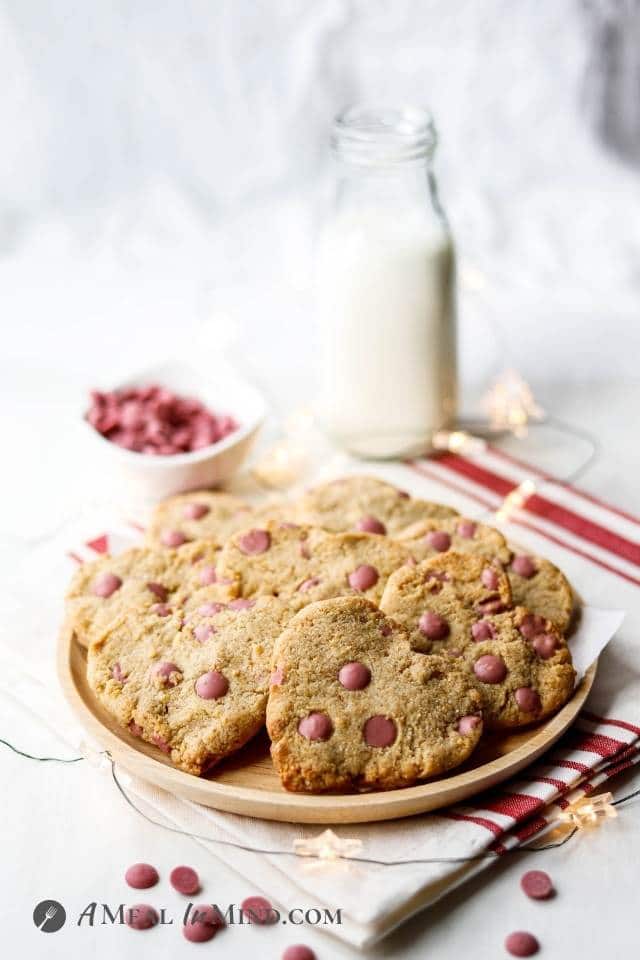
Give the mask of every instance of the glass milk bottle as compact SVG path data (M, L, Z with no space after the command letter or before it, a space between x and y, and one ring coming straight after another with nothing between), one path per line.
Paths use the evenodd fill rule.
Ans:
M451 423L455 415L456 395L454 260L451 238L439 200L431 164L437 138L430 114L418 109L356 106L347 109L334 120L331 144L336 163L336 190L332 209L320 237L317 260L316 305L320 354L320 393L317 413L322 427L341 446L360 457L387 458L417 455L429 449L433 433Z

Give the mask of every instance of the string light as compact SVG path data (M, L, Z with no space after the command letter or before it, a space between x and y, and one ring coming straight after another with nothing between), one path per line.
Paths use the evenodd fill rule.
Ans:
M545 413L536 401L531 388L516 370L507 370L496 381L486 394L482 405L487 409L490 430L497 431L508 430L517 437L524 437L527 432L527 426L530 420L540 421Z
M509 521L513 515L515 511L524 507L529 498L536 492L537 488L536 484L532 480L528 479L520 484L509 493L495 512L495 517L496 521L505 523Z
M573 803L559 814L558 819L575 827L582 828L595 827L601 825L605 820L615 818L618 814L613 802L613 795L609 792L593 796L581 798Z
M293 843L294 852L298 855L304 857L314 857L324 861L334 861L344 858L349 858L360 852L362 848L362 841L355 838L340 838L332 830L328 829L315 837L308 839L296 839Z

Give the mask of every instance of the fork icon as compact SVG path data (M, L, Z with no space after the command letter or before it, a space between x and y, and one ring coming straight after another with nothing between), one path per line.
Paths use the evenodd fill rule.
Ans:
M48 921L54 918L57 913L57 906L52 905L47 908L45 913L43 921L39 924L38 929L41 931Z

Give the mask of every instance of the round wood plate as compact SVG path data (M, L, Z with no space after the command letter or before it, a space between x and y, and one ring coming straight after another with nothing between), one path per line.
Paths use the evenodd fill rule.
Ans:
M207 777L199 778L176 769L158 749L134 737L118 726L97 700L88 685L86 677L86 650L75 642L61 637L58 648L58 672L63 691L73 711L86 731L109 752L116 762L131 773L178 796L216 809L264 819L295 823L337 824L389 820L422 813L462 801L511 777L550 748L573 722L585 702L594 680L597 662L591 666L569 702L555 716L535 727L509 734L494 735L485 739L467 762L454 773L412 787L358 794L310 795L288 793L283 789L271 763L266 733L255 738L240 751L222 763Z

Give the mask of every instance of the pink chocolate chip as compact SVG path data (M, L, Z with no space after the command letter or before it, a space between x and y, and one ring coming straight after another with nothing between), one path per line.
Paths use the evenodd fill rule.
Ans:
M485 567L481 574L481 582L487 589L496 590L499 583L499 577L497 571L490 567Z
M179 547L188 541L187 536L182 532L178 530L167 530L162 532L160 539L163 545L169 547Z
M379 576L378 572L375 567L365 564L357 567L348 577L349 586L358 591L363 592L371 588L378 582Z
M189 942L206 942L212 939L220 929L225 925L224 920L218 910L211 904L195 905L183 927L183 935Z
M154 744L163 752L168 755L171 753L171 747L164 737L158 734L154 734L151 739Z
M514 557L511 564L511 568L515 573L524 578L529 579L538 571L532 559L527 555L521 554Z
M166 587L159 583L155 582L148 582L146 586L149 591L161 602L165 602L167 600L169 591Z
M93 583L92 592L94 595L102 598L108 598L121 587L122 581L119 577L109 572L104 572L99 575Z
M218 699L224 696L230 687L227 679L220 671L213 670L203 674L196 680L195 687L196 694L203 699Z
M125 873L125 881L130 887L138 889L146 889L154 886L159 880L159 875L156 869L152 865L145 863L136 863L129 867Z
M356 524L356 529L360 531L375 534L386 535L386 528L384 524L374 516L369 515L365 515L358 520Z
M397 734L396 725L393 720L381 715L377 715L368 719L364 726L364 738L367 745L375 747L388 747L395 741Z
M157 616L164 617L171 615L172 611L171 607L165 603L159 603L153 605L151 609Z
M206 565L200 572L199 578L202 585L205 586L213 584L217 582L217 578L216 567L212 565Z
M191 502L184 505L183 515L186 519L195 520L199 520L210 512L209 506L201 502Z
M307 579L300 584L297 588L298 592L306 592L313 588L321 583L321 579L317 577L313 577Z
M457 533L462 537L466 539L473 539L477 528L476 523L466 520L458 522L457 529Z
M194 636L199 643L205 643L216 631L210 624L198 624L194 630Z
M354 691L363 689L370 683L371 675L370 669L360 662L354 661L346 664L342 666L339 672L338 677L340 684L347 690Z
M472 625L471 630L474 641L484 641L493 638L494 634L494 629L491 623L486 620L480 620Z
M159 918L157 912L152 906L145 904L136 904L126 909L125 914L125 923L131 928L137 930L145 930L157 925Z
M548 899L553 895L554 891L553 883L550 877L546 872L538 870L533 870L525 873L520 880L520 884L522 889L526 895L533 899Z
M439 552L445 552L449 550L451 545L451 539L449 534L443 531L430 531L424 539L431 548Z
M238 598L231 601L228 605L229 609L236 611L244 610L249 609L255 606L256 601L254 600L243 598Z
M458 725L458 730L460 734L465 735L471 734L481 722L480 717L476 715L467 715L460 718Z
M277 667L271 675L270 680L270 686L279 686L283 683L284 679L284 671L282 667Z
M260 529L252 529L240 537L238 542L239 548L245 555L255 555L263 553L269 550L271 543L271 538L268 531Z
M111 674L112 678L119 682L124 683L126 680L128 675L122 671L121 666L119 662L115 662L112 666L111 670Z
M200 883L198 874L193 868L182 865L176 867L171 871L169 879L171 884L177 892L187 895L192 895L197 893L200 889Z
M141 737L143 732L143 728L137 724L132 719L128 726L128 727L132 735L136 737Z
M487 654L478 658L473 667L475 675L484 683L499 683L507 676L507 669L503 660L498 656Z
M522 931L516 931L507 936L505 943L506 950L512 955L518 957L528 957L533 955L539 951L539 942L532 934Z
M527 613L522 619L518 629L525 638L531 639L544 632L547 626L547 622L544 617L531 613Z
M215 601L211 601L198 606L198 613L203 616L211 616L216 614L225 609L225 604Z
M260 896L251 896L242 900L241 909L244 916L251 924L266 925L270 925L278 922L278 915L271 904L267 899Z
M159 661L152 669L152 675L165 681L171 686L175 686L178 682L176 675L181 673L180 669L175 663L166 661Z
M320 740L327 740L331 735L333 731L333 726L331 720L326 714L318 712L313 712L301 719L298 724L298 731L302 736L311 741Z
M530 687L521 687L516 690L514 695L517 704L524 713L536 713L540 711L542 704L538 693Z
M450 629L448 623L444 618L430 610L426 610L421 616L419 620L418 625L420 632L429 639L433 640L442 639L449 635Z
M317 960L316 955L312 949L305 945L296 944L290 946L285 949L282 955L282 960Z
M532 641L532 647L540 658L544 660L550 659L555 654L558 645L555 637L549 634L538 634Z

